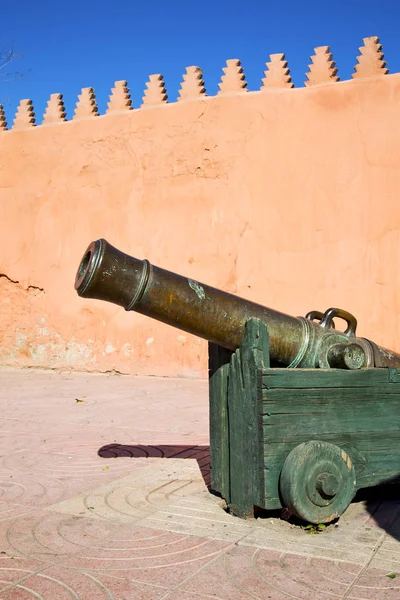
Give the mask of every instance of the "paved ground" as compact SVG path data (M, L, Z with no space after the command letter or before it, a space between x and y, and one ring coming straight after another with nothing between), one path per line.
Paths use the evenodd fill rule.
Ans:
M0 600L203 600L290 599L313 600L387 600L400 598L400 495L385 496L353 504L337 525L316 536L276 517L247 522L229 516L208 491L208 419L207 382L76 374L56 374L51 372L4 369L0 371Z

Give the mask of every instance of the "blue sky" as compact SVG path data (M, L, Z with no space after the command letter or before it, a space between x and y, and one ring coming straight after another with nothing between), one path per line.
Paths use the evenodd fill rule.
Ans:
M211 95L216 93L225 61L230 58L240 58L250 90L258 89L270 53L285 52L295 86L302 86L310 57L315 46L330 45L341 79L350 78L363 37L380 36L389 72L400 72L400 0L318 0L288 0L284 2L262 0L202 0L198 2L178 0L143 2L120 0L65 0L61 2L19 0L3 3L1 14L2 23L0 44L3 48L13 44L16 51L24 52L24 58L15 63L14 67L27 73L22 80L0 85L0 99L11 123L20 98L31 98L40 123L49 95L58 91L64 95L68 119L72 116L78 94L82 87L95 87L100 112L104 112L114 80L127 79L135 108L139 106L148 76L153 73L163 73L170 101L175 101L185 66L198 65L203 69L207 92Z

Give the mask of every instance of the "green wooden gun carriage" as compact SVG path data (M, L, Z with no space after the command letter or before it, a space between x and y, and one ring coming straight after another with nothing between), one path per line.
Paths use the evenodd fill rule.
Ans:
M311 523L327 523L338 517L347 509L357 490L386 482L400 474L400 369L393 368L337 369L313 369L271 368L267 326L258 319L247 322L241 346L230 356L224 349L209 343L210 375L210 442L212 487L222 495L235 515L242 516L252 515L256 506L270 510L287 507L290 512Z
M311 523L328 523L340 516L350 504L357 490L381 484L398 477L400 473L400 355L379 346L367 339L356 337L356 319L348 312L333 308L323 313L314 310L304 318L292 317L151 265L147 260L139 260L119 251L104 240L98 240L89 245L79 266L74 286L80 296L105 300L146 315L209 340L209 371L211 488L225 499L231 512L240 517L252 517L257 508L271 510L286 508L293 514ZM344 332L336 329L334 319L342 319L348 324Z

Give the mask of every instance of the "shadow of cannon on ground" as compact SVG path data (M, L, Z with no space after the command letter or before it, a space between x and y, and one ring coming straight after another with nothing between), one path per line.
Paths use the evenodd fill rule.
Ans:
M380 485L360 490L355 497L355 501L364 502L367 510L377 525L395 539L400 542L400 475L389 480Z
M185 445L131 445L112 443L101 447L98 452L99 456L106 459L122 457L139 458L149 457L153 458L196 459L205 483L210 490L210 451L209 446ZM364 502L367 510L376 524L394 538L400 541L400 476L380 485L360 490L355 497L354 502ZM280 517L283 511L273 511L273 513L269 512L269 516Z
M109 459L121 457L142 458L157 458L192 459L197 460L203 479L207 487L210 488L210 451L209 446L171 445L130 445L113 443L106 445L99 449L98 454L100 457Z

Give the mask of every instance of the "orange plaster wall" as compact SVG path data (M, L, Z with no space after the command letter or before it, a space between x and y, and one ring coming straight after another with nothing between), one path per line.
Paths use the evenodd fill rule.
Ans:
M299 89L278 89L208 98L17 131L0 133L0 274L0 364L174 376L204 376L206 372L206 343L175 329L106 303L77 298L73 285L76 269L89 242L102 236L126 253L291 314L303 315L310 310L338 306L354 313L359 321L359 334L400 352L400 277L399 273L400 223L400 74Z

